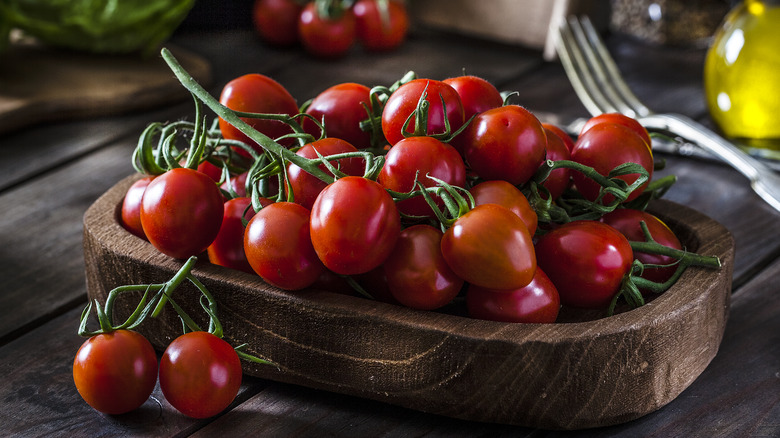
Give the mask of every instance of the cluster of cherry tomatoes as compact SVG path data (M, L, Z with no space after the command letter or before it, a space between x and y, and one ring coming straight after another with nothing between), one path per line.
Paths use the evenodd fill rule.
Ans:
M255 0L253 11L253 20L256 32L268 43L280 46L289 46L299 43L311 54L322 57L335 58L345 55L357 41L368 51L386 51L394 49L401 45L405 38L409 27L409 19L403 0Z
M409 77L387 88L345 83L324 90L301 109L281 84L261 74L249 74L228 82L219 98L200 96L220 117L212 154L182 153L166 161L187 160L187 164L140 180L126 195L121 216L125 227L171 257L182 259L206 251L210 262L260 275L266 282L288 291L316 288L345 292L354 288L376 299L424 310L439 309L463 295L471 317L514 322L555 322L561 305L583 308L608 309L620 295L636 306L643 302L637 287L624 290L628 283L655 290L651 285L670 281L680 257L661 251L633 252L631 241L678 249L681 243L666 225L643 209L656 192L648 188L655 167L647 131L633 119L615 113L592 118L575 141L557 127L543 124L524 107L506 103L500 92L486 80L469 75L440 80Z

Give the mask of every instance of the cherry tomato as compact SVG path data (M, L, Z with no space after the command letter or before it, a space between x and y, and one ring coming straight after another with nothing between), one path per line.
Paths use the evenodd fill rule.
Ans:
M327 183L312 175L294 164L289 164L287 171L289 181L294 197L294 202L311 209L315 200ZM307 158L314 159L318 158L317 152L325 157L336 154L351 152L357 152L356 148L346 141L332 137L327 137L308 144L298 150L297 154ZM363 175L365 168L365 162L362 158L354 157L331 161L334 166L348 175L357 176ZM324 164L320 164L319 168L331 175Z
M239 197L247 197L246 185L246 181L248 174L247 172L243 172L240 174L235 176L231 176L230 180L224 181L220 186L221 189L227 192L230 192L230 188Z
M282 85L267 76L259 74L247 74L232 80L225 85L220 96L220 103L235 111L258 113L295 115L299 112L296 101ZM283 122L256 118L245 118L242 119L258 131L273 139L292 132L291 128ZM261 146L250 139L240 131L222 119L219 119L219 126L222 134L225 139L241 141L250 145L258 152L262 152ZM241 149L237 149L238 153L249 158L248 153ZM289 145L293 143L289 141L283 144Z
M195 418L206 418L214 416L227 408L237 395L242 379L242 370L238 354L227 342L208 332L197 331L186 333L173 340L166 349L160 361L159 374L160 387L167 401L183 414Z
M606 309L615 295L619 292L623 278L630 271L633 260L633 254L628 240L616 229L600 222L580 220L563 224L539 238L536 244L536 254L538 265L549 277L559 292L561 303L566 306L597 309Z
M146 239L142 226L140 216L141 202L146 188L153 179L153 177L145 177L134 182L128 190L123 200L121 212L121 224L127 230L138 237Z
M314 98L306 110L307 114L324 124L328 137L335 137L343 140L362 150L370 146L370 133L360 129L360 123L368 118L367 107L370 111L370 89L363 85L355 83L343 83L328 88ZM303 129L316 138L320 138L321 132L318 126L310 118L304 118L302 124Z
M582 128L580 134L581 135L594 126L604 123L620 124L630 129L639 135L644 141L648 148L651 148L652 144L648 131L635 119L620 113L603 113L589 119Z
M445 132L445 106L446 108L446 118L449 123L451 132L458 130L465 122L462 104L457 91L449 85L441 81L426 79L415 79L403 85L390 95L383 110L382 117L382 129L388 142L393 145L404 138L402 131L403 126L409 116L413 114L423 93L426 93L426 100L429 104L426 135L440 134ZM406 133L410 134L414 132L415 117L412 116Z
M531 178L544 160L547 141L543 127L536 117L527 110L517 105L507 105L480 113L462 133L465 146L465 157L472 170L481 178L487 180L502 179L514 185L523 184Z
M431 137L409 137L398 142L388 152L378 180L385 188L398 192L408 192L415 189L415 177L424 187L433 187L438 184L427 176L434 177L456 186L464 187L466 179L466 169L462 159L458 152L451 146ZM433 217L434 213L422 195L398 202L397 207L400 212L411 215ZM438 197L434 197L440 206L444 205Z
M220 182L222 175L222 168L215 165L208 161L203 161L198 165L197 169L198 171L207 175L215 182Z
M281 46L290 46L298 42L298 19L303 7L295 0L255 0L253 7L252 15L254 28L258 35L265 41L271 44Z
M288 202L278 202L262 208L248 224L244 237L244 249L247 258L254 271L267 282L284 290L299 290L310 286L315 282L325 269L314 250L310 236L310 211L301 205Z
M205 174L189 168L175 168L155 178L147 187L142 200L140 218L144 232L151 244L162 253L174 258L183 259L202 253L213 241L219 232L223 215L223 198L214 181Z
M572 152L571 157L573 161L592 167L599 173L606 176L609 172L617 166L629 162L641 165L649 174L651 178L654 166L652 153L640 136L630 129L622 125L610 123L601 123L584 132L578 139ZM578 171L572 171L572 178L577 189L586 199L593 201L597 198L601 186ZM630 184L639 177L636 173L617 177ZM626 201L631 201L640 195L647 183L632 192ZM614 200L614 196L607 194L602 200L605 205Z
M556 321L560 308L560 298L556 288L544 272L538 266L532 280L527 286L509 291L489 289L469 284L466 294L466 301L468 312L472 318L504 322L523 323L552 323Z
M79 393L86 402L95 409L101 412L114 415L129 412L141 406L150 396L157 380L157 356L150 342L141 334L127 330L119 330L112 332L93 336L84 342L77 352L73 365L73 376L75 385Z
M465 120L469 120L472 116L503 105L503 99L500 93L492 83L480 77L469 75L465 75L446 79L443 82L453 87L457 92L461 100L464 110L464 116Z
M558 126L548 123L543 123L542 126L546 129L553 132L556 135L563 141L567 148L570 153L573 148L575 143L571 136Z
M600 221L617 229L630 241L644 242L646 240L641 228L640 222L645 222L652 237L659 244L676 249L682 249L681 242L669 227L654 215L643 211L630 209L617 209L601 217ZM658 268L646 267L641 277L657 282L662 283L669 279L674 273L677 268L675 259L667 256L635 252L634 258L645 264L664 265L673 265L668 267Z
M552 171L542 185L549 191L553 200L561 196L566 189L571 185L571 180L570 169L564 168L560 168ZM546 159L554 161L567 160L571 160L571 153L564 142L559 136L549 129L545 128L547 140Z
M353 10L356 20L356 34L358 39L362 44L364 48L370 51L386 51L394 49L401 45L405 39L409 26L409 17L403 2L392 0L385 2L374 0L359 0L353 5ZM386 11L381 11L382 5L386 5Z
M224 205L224 212L222 224L219 233L207 250L209 261L214 264L250 273L254 273L246 257L243 244L245 231L242 217L249 222L256 212L251 207L251 199L244 197L240 197L226 201ZM272 201L261 197L262 206L269 205Z
M362 177L346 176L327 186L316 199L311 212L311 240L317 254L327 268L339 274L348 275L365 273L379 266L386 260L393 248L400 232L400 216L392 198L379 183Z
M402 231L394 248L384 265L384 269L391 294L400 303L411 308L423 310L431 310L439 308L451 302L458 293L465 282L451 270L442 256L441 247L442 232L429 225L414 225Z
M531 282L536 268L536 261L533 244L527 227L517 215L506 208L496 204L486 204L477 206L456 220L443 236L441 244L442 254L452 270L467 282L489 288L506 290L520 288Z
M326 58L335 58L345 55L352 46L356 38L356 28L355 17L351 9L345 9L329 17L322 17L318 14L316 2L310 2L303 9L299 17L298 27L299 39L305 48L310 54Z
M510 210L523 220L528 229L529 233L533 236L536 231L538 223L538 217L525 196L518 188L507 182L502 180L491 180L482 182L472 187L469 191L474 199L475 205L492 204L498 204Z

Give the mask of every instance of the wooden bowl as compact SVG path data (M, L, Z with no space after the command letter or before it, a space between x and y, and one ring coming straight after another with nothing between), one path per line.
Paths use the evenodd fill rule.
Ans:
M371 399L422 411L461 419L554 429L579 429L623 423L655 411L675 398L705 369L717 352L728 316L734 248L732 236L722 225L689 208L666 201L654 202L651 210L673 228L685 246L702 254L718 256L724 265L718 270L689 268L674 287L642 307L601 319L555 324L517 324L483 321L446 313L419 311L349 295L313 290L289 293L268 285L257 276L213 265L201 256L193 272L215 296L226 339L233 345L249 343L248 352L273 361L278 367L243 362L246 374ZM166 282L183 264L156 251L149 243L126 232L117 221L124 193L137 177L132 175L114 186L90 207L84 217L84 249L88 295L103 303L109 290L119 285ZM181 332L181 324L169 306L159 318L145 321L139 328L160 351ZM178 289L174 298L192 315L201 315L197 291L189 286ZM136 306L139 294L116 300L117 322Z

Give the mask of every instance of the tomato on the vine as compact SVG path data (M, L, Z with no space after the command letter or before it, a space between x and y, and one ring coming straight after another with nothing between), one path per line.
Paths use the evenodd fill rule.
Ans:
M621 287L622 281L631 268L633 261L633 252L627 239L615 228L597 221L580 220L560 225L539 238L536 244L536 254L538 265L549 277L558 290L562 305L583 308L606 309Z
M643 126L635 119L620 113L604 113L588 119L581 129L580 134L581 135L588 131L592 127L603 123L607 123L623 125L638 134L645 142L648 148L652 148L652 142L647 129Z
M507 105L486 111L477 115L462 134L466 162L479 177L486 180L502 179L516 185L526 183L535 173L543 161L547 142L544 130L538 119L526 109L516 105Z
M451 146L431 137L408 137L395 144L386 155L385 162L378 177L379 183L386 188L398 192L408 192L415 189L415 180L426 187L433 187L439 184L427 176L434 177L452 185L463 187L466 181L466 172L465 165L459 153ZM412 198L397 202L398 211L409 215L434 217L434 213L421 194ZM434 199L441 206L441 199L434 195Z
M298 26L299 40L307 51L314 55L327 58L335 58L345 55L352 46L356 37L356 21L352 10L348 8L332 12L331 16L321 16L318 11L317 2L309 2L303 9L299 17Z
M247 226L244 236L244 249L247 258L254 271L267 282L284 290L299 290L312 285L319 277L325 268L315 253L310 235L310 211L301 205L289 202L279 202L268 205L257 212Z
M538 217L525 196L517 187L503 180L491 180L489 181L484 181L470 188L469 192L474 199L475 205L490 204L498 204L510 210L523 220L532 236L535 234L538 224Z
M220 413L230 405L237 395L242 379L242 370L240 360L237 353L227 342L211 333L199 331L184 334L173 340L166 349L160 361L159 372L160 387L167 401L183 414L195 418L208 418Z
M352 7L356 20L356 32L357 38L368 51L385 51L394 49L401 45L405 38L409 27L409 17L403 2L394 0L385 1L369 0L358 0ZM382 10L384 4L386 9Z
M144 193L141 206L140 217L143 230L150 243L161 252L173 258L182 259L202 253L213 241L219 232L223 216L223 197L215 182L205 174L189 168L175 168L160 175L150 182Z
M86 402L95 409L106 414L120 414L132 411L142 405L150 396L157 380L158 367L156 354L150 342L142 335L136 332L127 330L119 330L96 335L86 340L79 349L73 362L73 376L75 385L79 393Z
M380 184L372 180L355 176L348 176L339 179L322 190L314 203L311 214L311 240L318 256L327 268L339 274L348 275L365 273L381 265L387 258L394 246L400 232L400 218L396 205L392 198Z
M124 197L120 215L121 223L125 229L140 238L146 239L141 222L140 214L142 198L146 188L153 179L153 177L143 177L132 184Z
M298 42L298 19L303 7L295 0L255 0L252 12L252 16L254 28L258 35L265 41L271 44L281 46L289 46Z
M443 234L440 230L429 225L420 224L409 227L402 231L394 248L384 265L388 286L391 293L396 300L407 307L423 310L431 310L439 308L451 302L462 288L464 281L451 270L442 256L441 247L441 241Z
M445 108L446 110L446 119L449 124L451 132L458 130L465 123L463 108L458 92L451 86L441 81L429 79L415 79L403 85L391 94L384 107L381 119L382 129L388 142L393 145L404 138L403 127L407 120L411 116L406 132L408 136L414 132L415 124L414 112L422 95L426 93L426 100L429 104L427 118L428 116L425 135L441 134L446 132L445 125Z
M371 110L370 95L370 90L367 86L355 83L341 83L333 86L318 94L311 102L305 112L324 125L328 137L334 137L344 140L361 150L370 146L370 132L360 129L360 123L368 118L367 110ZM320 137L321 131L314 121L305 117L302 122L303 129L316 138Z
M551 171L547 178L542 184L550 193L553 200L557 199L563 194L565 190L571 186L571 173L569 168L559 168ZM545 128L547 140L546 159L551 161L568 160L572 159L570 151L562 139L552 130Z
M222 224L219 233L207 250L209 261L214 264L250 273L254 273L246 257L243 244L245 229L243 220L250 221L256 212L251 208L251 200L245 196L226 201L224 205L224 211ZM269 205L272 201L261 197L261 205Z
M508 290L522 287L531 282L536 268L536 260L532 239L527 227L521 218L505 207L495 204L483 204L475 207L457 219L451 227L447 229L442 239L441 246L443 256L452 270L467 282L488 288Z
M444 79L443 82L453 87L457 92L461 100L464 111L464 117L467 121L473 116L488 110L502 106L503 99L500 93L494 85L485 79L471 75L466 75Z
M570 153L573 148L575 143L571 136L568 133L558 126L553 124L547 123L543 123L542 126L546 129L551 131L561 139L567 148Z
M560 308L560 298L556 288L542 269L537 267L532 281L526 286L512 290L497 290L485 288L470 284L466 293L466 302L469 316L473 318L496 321L519 323L552 323L556 321Z

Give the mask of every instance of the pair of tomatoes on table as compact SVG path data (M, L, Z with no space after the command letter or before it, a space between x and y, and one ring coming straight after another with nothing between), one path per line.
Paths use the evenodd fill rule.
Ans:
M345 83L328 88L299 109L294 98L278 82L260 74L248 74L227 83L220 97L218 139L199 160L187 152L189 167L172 169L137 183L146 187L126 195L122 218L124 225L171 257L183 258L206 251L212 263L259 274L266 282L288 291L315 288L343 291L354 288L375 298L423 310L440 309L465 295L466 308L472 317L515 322L555 322L561 306L607 309L632 273L663 282L675 260L665 256L634 254L629 241L645 241L650 237L663 245L680 248L679 240L659 219L643 211L654 164L647 131L633 119L612 113L591 119L575 141L555 126L545 125L523 107L507 103L495 87L484 79L468 75L441 80L409 77L387 88ZM636 274L634 259L642 258L647 265ZM228 123L229 115L240 116L241 122ZM206 164L217 170L210 178Z

